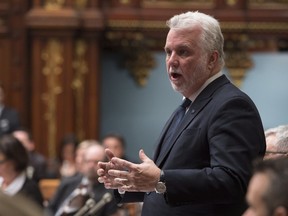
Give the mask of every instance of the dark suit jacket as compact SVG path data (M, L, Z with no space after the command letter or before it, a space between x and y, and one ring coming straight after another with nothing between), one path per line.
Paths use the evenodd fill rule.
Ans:
M20 124L19 117L17 111L11 108L5 107L5 105L0 115L0 135L10 133L19 128Z
M34 181L30 179L26 178L25 182L23 186L19 192L16 194L18 194L27 198L31 200L37 204L41 207L43 207L43 197L39 188L38 184Z
M212 82L204 89L192 104L170 142L162 145L169 145L167 152L160 152L160 146L167 128L171 120L170 118L166 124L160 137L158 146L155 152L154 160L157 166L164 170L167 189L166 195L156 194L155 192L147 193L126 193L121 201L123 202L138 201L144 200L142 215L147 216L174 216L178 215L185 216L237 216L242 214L246 207L245 202L245 195L248 183L251 176L252 162L256 157L263 157L266 148L264 132L261 120L256 107L249 97L238 89L223 75ZM120 196L116 193L117 199L120 200Z
M66 199L78 186L81 182L83 177L80 173L76 175L71 177L64 178L58 188L48 207L48 212L52 213L54 215L61 206ZM98 216L108 216L113 213L117 212L117 205L115 200L113 199L112 201L107 204L101 209L97 215ZM112 191L111 190L107 190L103 185L98 183L93 186L94 199L97 203L103 196L106 192L108 192L112 193Z

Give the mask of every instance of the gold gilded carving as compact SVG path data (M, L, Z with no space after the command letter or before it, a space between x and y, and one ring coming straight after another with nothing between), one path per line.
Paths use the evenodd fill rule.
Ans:
M151 52L147 50L147 49L152 41L145 39L142 33L138 32L110 32L105 36L108 40L109 45L121 47L120 49L123 53L124 58L121 65L128 70L130 74L138 85L142 87L146 85L152 68L154 68L156 64L155 60L153 57Z
M246 35L242 34L243 35L232 35L231 38L227 39L225 44L226 48L226 66L233 83L237 86L240 87L247 71L248 69L252 67L253 63L249 54L247 50L248 48L248 38Z
M249 0L248 3L249 7L253 8L262 9L277 9L282 10L286 8L287 10L288 6L288 0Z
M155 65L156 64L151 52L150 52L146 50L141 50L141 48L137 50L136 51L131 49L131 55L130 57L128 56L124 64L129 71L131 75L139 86L143 87L146 86L151 70Z
M120 3L123 4L129 4L130 2L130 0L120 0Z
M226 0L227 5L232 6L236 5L237 1L238 0Z
M199 8L203 9L204 8L210 8L214 7L214 0L192 0L194 1L188 0L143 0L142 3L142 7L151 8L173 8L194 7L199 9Z
M75 0L75 5L78 9L82 9L86 7L87 5L87 0Z
M241 22L221 22L221 28L225 31L231 31L248 30L255 31L253 30L262 31L271 31L276 32L274 31L280 32L287 31L288 29L288 23L286 22L247 22L249 23ZM167 30L167 28L165 24L165 21L148 21L128 20L109 20L108 23L108 27L112 29L125 29L129 30L143 28L143 29L160 30Z
M47 43L46 47L41 54L42 58L45 63L44 67L42 70L43 75L46 76L47 92L43 93L42 98L46 105L47 109L44 115L44 119L48 122L48 132L47 137L48 143L48 153L49 157L56 157L56 137L57 123L56 119L57 103L57 96L62 93L61 85L59 82L59 77L62 72L62 68L61 67L63 62L63 58L62 53L63 49L60 41L55 39L50 39Z
M76 127L77 135L80 140L85 138L84 137L83 122L84 114L83 116L84 106L84 94L85 76L88 72L88 68L87 63L85 59L85 57L87 50L87 46L84 40L78 40L77 42L76 40L75 51L75 59L73 63L73 67L75 71L75 73L72 84L72 90L73 88L75 94L76 110Z
M65 2L65 0L45 0L44 4L44 8L48 10L55 10L60 9L64 6Z
M161 29L165 28L166 29L165 21L148 21L130 20L108 20L108 27L113 28L125 28L127 29L140 28L157 29Z

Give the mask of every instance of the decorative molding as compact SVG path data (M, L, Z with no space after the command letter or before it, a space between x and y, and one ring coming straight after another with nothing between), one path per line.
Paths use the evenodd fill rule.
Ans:
M132 77L139 86L143 87L147 84L149 76L151 71L155 66L156 62L152 55L152 52L147 50L149 48L155 46L152 40L146 39L143 34L144 33L138 32L108 32L106 36L108 46L112 46L113 47L117 46L122 53L123 58L121 65L122 66L127 69ZM153 43L153 46L150 44Z
M261 9L278 10L282 10L286 8L288 8L288 0L248 0L248 7L252 9Z
M194 1L188 0L143 0L142 3L142 7L145 8L173 8L171 9L180 8L189 8L194 7L200 9L206 9L213 8L214 6L214 0L192 0Z
M58 10L62 8L63 8L64 4L65 4L65 0L45 0L44 4L44 8L47 10Z
M224 22L220 22L221 28L224 31L240 31L245 30L253 32L254 31L268 31L287 32L288 30L288 23L286 22L233 22L222 21ZM124 29L128 30L135 29L141 29L160 30L167 29L165 22L166 21L155 21L141 20L143 21L137 20L108 20L107 27L110 29Z
M237 0L226 0L226 4L230 6L233 6L237 4Z
M75 5L77 9L84 9L87 5L88 0L75 0Z
M146 29L162 29L167 28L165 22L166 21L160 21L134 20L108 20L107 25L108 28L115 29L113 28L120 29L137 29L141 28Z
M225 63L233 83L237 86L240 87L247 71L247 70L251 68L253 64L252 60L247 50L248 50L248 45L249 39L247 35L245 34L238 34L236 35L232 35L230 38L226 39L225 47L226 59Z
M60 41L56 39L50 39L47 43L46 47L41 54L42 59L46 63L42 70L43 75L47 77L46 78L47 92L42 94L42 99L45 103L47 109L44 115L44 119L48 122L48 131L47 135L48 153L49 157L56 157L56 142L57 122L57 118L56 114L57 108L57 96L62 93L62 89L59 81L59 77L63 71L62 66L63 60L64 62L63 55L63 49L62 45Z
M155 60L152 55L152 52L150 52L146 50L144 50L139 47L136 48L136 50L132 48L131 49L130 55L128 55L124 63L125 68L127 68L130 74L138 85L142 87L146 86L152 68L154 68L156 64Z
M76 106L76 126L77 136L80 140L85 138L85 133L83 129L84 109L84 99L85 87L84 89L85 83L85 77L88 72L89 71L87 62L85 58L87 51L87 45L85 41L80 39L76 41L75 50L75 59L73 63L73 67L75 71L73 81L71 85L71 86L74 91L75 100Z

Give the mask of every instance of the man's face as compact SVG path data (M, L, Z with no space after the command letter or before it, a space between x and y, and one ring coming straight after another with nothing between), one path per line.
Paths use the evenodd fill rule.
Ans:
M187 97L191 96L194 93L198 90L211 75L207 67L208 65L208 54L206 54L201 46L200 41L201 30L195 26L192 30L188 29L183 30L177 30L171 29L167 36L165 48L166 56L166 66L169 78L173 88L176 91Z
M110 149L116 157L122 158L124 155L124 150L119 140L115 138L111 137L108 137L104 139L102 143L104 147Z
M263 173L256 173L252 178L249 184L248 190L246 196L247 204L248 202L249 207L243 215L244 216L268 216L268 211L263 199L264 195L268 188L269 184L269 180L267 175Z
M92 181L96 181L97 183L98 174L97 176L98 163L99 161L103 161L103 160L105 157L105 152L103 147L101 146L89 146L85 151L83 161L83 173L86 177Z

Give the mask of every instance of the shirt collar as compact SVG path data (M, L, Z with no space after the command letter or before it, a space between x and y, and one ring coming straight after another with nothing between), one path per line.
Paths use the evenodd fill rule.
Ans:
M15 178L3 191L4 193L12 196L13 195L14 195L20 191L23 186L25 182L26 178L25 172L23 172ZM0 181L0 186L2 186L4 180L1 176Z

